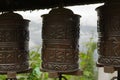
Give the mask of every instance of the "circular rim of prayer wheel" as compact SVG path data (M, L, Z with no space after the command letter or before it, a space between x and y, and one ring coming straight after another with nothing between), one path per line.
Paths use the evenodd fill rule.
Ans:
M54 9L53 9L47 14L42 15L41 17L47 16L60 15L72 16L76 16L81 17L81 15L75 14L74 14L72 10L65 8L56 8Z

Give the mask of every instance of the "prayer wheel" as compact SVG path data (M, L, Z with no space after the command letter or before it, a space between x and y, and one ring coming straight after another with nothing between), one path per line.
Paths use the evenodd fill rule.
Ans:
M52 9L49 13L49 14L42 15L43 20L42 35L43 42L42 47L42 71L51 72L65 73L77 71L79 69L78 58L79 60L78 54L79 56L79 44L78 46L79 40L79 29L80 19L79 21L80 16L75 14L70 10L65 8L55 8L57 9Z
M106 2L106 4L100 7L99 7L96 9L98 13L98 32L99 36L98 47L98 51L99 55L98 64L105 66L110 66L116 68L120 67L120 8L119 10L120 5L120 1L118 0L110 0L112 1Z
M4 13L0 15L0 74L5 74L11 72L16 72L16 73L20 72L24 72L28 70L29 70L29 65L28 61L29 55L29 48L28 50L29 42L29 29L28 31L29 20L24 20L22 16L16 13L10 12L6 13Z

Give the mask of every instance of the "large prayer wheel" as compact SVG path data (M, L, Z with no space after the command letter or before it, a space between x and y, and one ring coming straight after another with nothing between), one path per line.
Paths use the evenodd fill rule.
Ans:
M71 72L77 71L79 68L78 60L79 50L78 40L79 38L79 25L80 21L79 20L80 16L75 14L70 10L65 8L56 8L58 9L53 9L47 14L42 16L43 20L42 35L43 42L42 47L42 71L51 72L58 72L62 73Z
M22 16L16 13L9 12L7 13L1 14L0 17L0 73L17 72L15 73L19 72L23 72L29 69L29 65L28 61L29 55L29 51L28 47L29 41L29 29L28 31L29 20L24 20Z
M119 0L112 0L108 2L105 5L100 7L96 9L98 13L98 31L99 35L98 50L99 55L98 64L105 66L110 66L116 68L116 67L120 67L120 11L119 7L120 9L120 4Z

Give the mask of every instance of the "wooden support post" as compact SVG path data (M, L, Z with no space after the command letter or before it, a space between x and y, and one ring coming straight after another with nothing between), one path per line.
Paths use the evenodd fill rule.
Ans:
M64 73L64 74L69 75L79 76L83 75L83 71L79 70L77 71L68 73Z
M115 69L114 67L106 66L104 66L104 72L107 73L114 73Z
M83 75L83 71L79 70L78 71L66 73L62 73L54 72L49 73L49 77L52 78L59 78L60 74L71 75L75 76L79 76Z
M50 72L48 76L51 78L58 78L59 77L59 73L55 72L51 72L51 74Z
M7 75L7 79L5 80L17 80L16 76L16 72L8 72Z

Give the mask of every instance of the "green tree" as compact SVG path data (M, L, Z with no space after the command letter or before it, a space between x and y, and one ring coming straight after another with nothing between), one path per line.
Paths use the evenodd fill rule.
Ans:
M97 75L96 76L97 72L95 70L95 64L94 57L94 53L97 47L97 46L96 42L93 41L93 37L92 39L91 37L89 42L85 43L87 51L86 49L86 53L84 52L80 52L80 58L81 60L80 65L83 70L83 76L79 79L82 80L97 80L95 79Z

